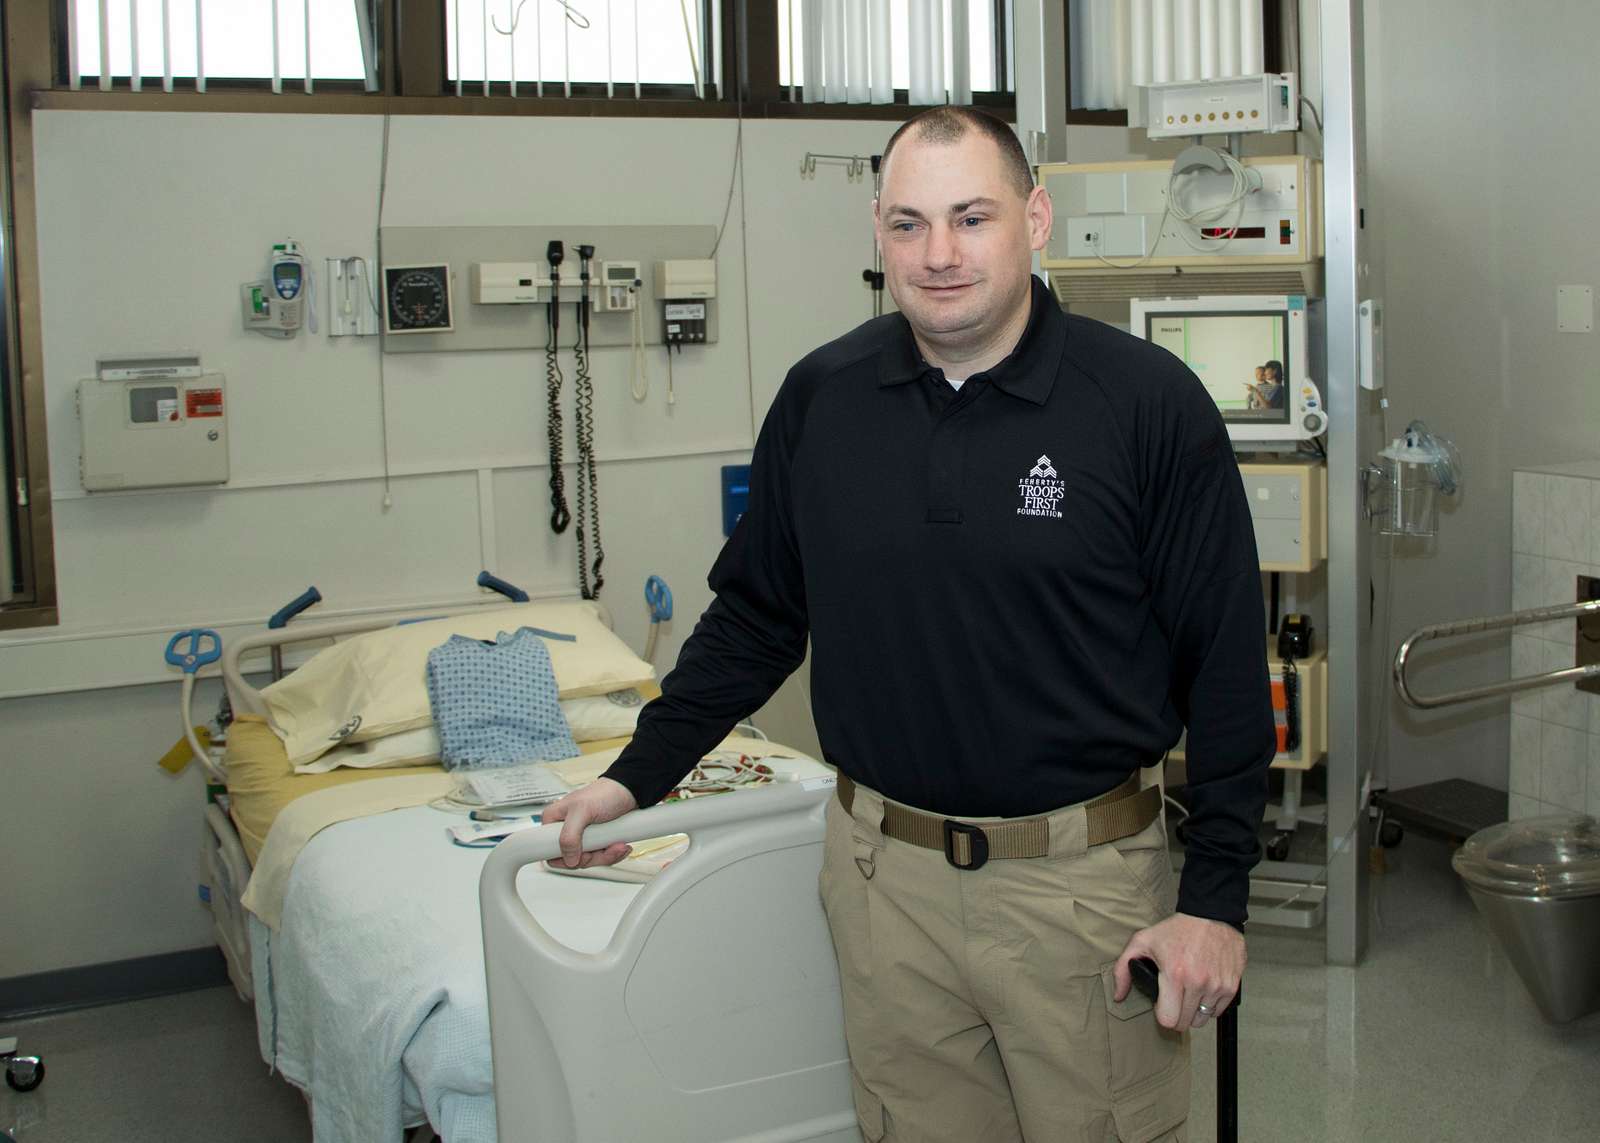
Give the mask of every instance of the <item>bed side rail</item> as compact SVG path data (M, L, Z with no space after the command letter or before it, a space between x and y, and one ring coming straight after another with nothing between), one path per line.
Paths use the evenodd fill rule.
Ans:
M264 630L232 641L224 649L221 666L223 678L235 713L265 716L267 711L259 690L248 682L241 664L243 659L261 650L276 651L287 645L330 640L364 633L419 619L470 614L475 610L504 606L506 601L498 597L487 597L482 602L449 604L430 608L353 616L316 622L300 622L276 629ZM612 613L598 601L591 601L604 624L613 626ZM573 596L542 597L534 602L565 603L577 601Z
M265 716L267 712L259 690L248 682L240 666L242 657L263 649L274 651L290 644L316 641L357 634L392 626L397 620L391 615L380 616L366 616L312 623L301 623L288 627L269 629L234 640L225 648L222 659L222 675L235 713Z

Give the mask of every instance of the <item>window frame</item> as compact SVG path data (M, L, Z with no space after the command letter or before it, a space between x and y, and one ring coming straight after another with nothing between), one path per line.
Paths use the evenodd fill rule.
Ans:
M4 493L18 526L13 535L22 573L19 598L0 607L0 631L55 625L59 622L56 591L51 491L46 430L43 359L42 355L30 96L53 79L51 8L41 5L12 4L4 7L4 68L7 99L5 133L6 218L5 311L5 347L12 435ZM13 475L24 483L26 504L20 501Z
M375 0L378 91L366 92L358 80L319 80L312 94L285 85L283 93L270 92L270 81L207 78L207 92L196 93L193 80L176 80L171 93L146 86L134 93L124 77L108 92L86 87L73 91L66 81L65 0L52 0L44 17L31 22L30 36L40 35L39 24L47 22L50 47L44 81L29 85L31 106L41 109L199 111L234 113L410 114L729 118L793 118L897 121L923 109L908 103L905 89L897 89L893 104L862 105L793 103L778 82L778 0L724 0L717 53L709 50L717 29L710 0L696 0L708 17L706 99L694 99L692 85L646 85L644 98L603 97L604 84L576 84L583 96L456 95L446 76L445 0ZM1008 87L1014 83L1002 37L1009 33L1005 0L980 0L995 5L998 73ZM975 94L974 103L1011 122L1015 117L1015 91ZM738 91L727 79L739 76Z

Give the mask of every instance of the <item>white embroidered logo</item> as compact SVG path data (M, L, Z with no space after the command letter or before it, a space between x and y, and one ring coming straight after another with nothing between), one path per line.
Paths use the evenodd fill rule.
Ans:
M1064 496L1064 483L1059 480L1057 472L1048 456L1041 455L1031 469L1028 476L1018 482L1021 504L1017 511L1017 515L1061 518L1060 503Z

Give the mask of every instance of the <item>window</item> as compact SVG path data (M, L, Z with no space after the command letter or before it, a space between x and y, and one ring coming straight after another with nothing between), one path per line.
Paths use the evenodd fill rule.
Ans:
M1010 4L1005 0L868 0L847 4L845 0L778 0L779 79L793 99L814 102L889 103L901 92L912 104L970 103L977 94L1010 91L1007 26Z
M21 539L27 529L26 507L19 503L24 456L16 428L20 423L20 395L15 385L11 351L12 342L8 320L0 326L4 334L4 344L0 346L0 448L0 477L4 478L0 492L0 607L25 598L29 594L28 573ZM0 265L0 291L6 311L10 311L12 299L8 285L10 273L9 265Z
M209 81L269 81L276 92L287 82L294 88L312 90L316 81L354 81L376 90L374 26L377 0L122 0L109 4L92 0L65 0L65 74L68 87L96 84L104 91L125 84L134 90L172 90L177 86L204 90Z
M37 261L32 247L33 197L30 162L14 163L13 155L31 156L32 145L26 91L49 82L48 53L18 49L18 43L48 44L48 9L11 6L1 10L8 48L3 57L3 80L9 106L0 120L0 482L0 630L53 624L57 618L45 425L42 361L38 352ZM26 316L17 305L18 296L35 301Z
M531 96L607 95L636 98L649 94L683 94L706 98L716 78L716 60L708 45L720 42L720 4L710 0L445 0L446 76L457 94L505 94Z

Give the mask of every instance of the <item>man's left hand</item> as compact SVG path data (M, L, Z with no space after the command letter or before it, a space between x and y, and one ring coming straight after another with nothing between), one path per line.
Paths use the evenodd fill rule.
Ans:
M1155 925L1134 934L1115 965L1116 999L1120 1004L1131 987L1130 961L1147 956L1158 964L1160 991L1155 1010L1157 1020L1164 1028L1183 1030L1203 1026L1208 1018L1219 1016L1234 1001L1247 960L1246 941L1240 932L1226 923L1178 913Z

